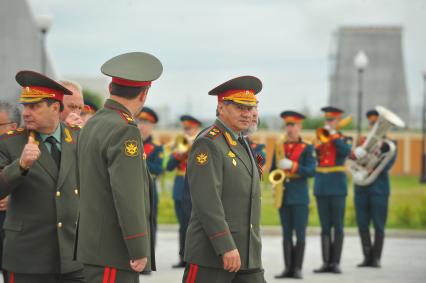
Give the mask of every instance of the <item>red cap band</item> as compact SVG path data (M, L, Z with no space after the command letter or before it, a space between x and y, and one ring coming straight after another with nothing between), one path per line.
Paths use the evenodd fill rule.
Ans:
M112 83L118 84L123 86L136 87L140 87L149 86L151 85L151 81L142 82L134 81L124 79L120 78L114 77L112 79Z

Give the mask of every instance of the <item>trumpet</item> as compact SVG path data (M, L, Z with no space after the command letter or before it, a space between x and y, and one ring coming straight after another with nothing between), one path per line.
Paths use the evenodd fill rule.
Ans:
M183 154L189 151L191 145L189 140L186 136L182 135L178 135L175 140L174 147L174 151L180 154Z
M319 127L316 131L316 134L319 141L323 143L326 143L330 141L330 131L324 127L320 128ZM336 128L336 130L338 130L342 128L351 123L352 119L352 116L350 115L340 120Z
M272 171L271 171L268 179L271 184L272 184L274 195L274 204L276 208L280 208L282 205L282 200L284 188L283 185L285 178L285 172L281 169L276 169Z

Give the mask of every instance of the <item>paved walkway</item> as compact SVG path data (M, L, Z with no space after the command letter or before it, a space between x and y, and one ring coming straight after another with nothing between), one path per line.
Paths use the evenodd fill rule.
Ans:
M316 233L312 233L308 236L303 270L304 276L304 281L291 279L277 280L272 277L283 270L281 240L280 236L267 231L263 239L263 260L267 283L277 282L338 283L409 283L426 282L426 239L420 234L414 232L414 237L409 233L404 239L400 233L386 239L381 269L365 268L357 268L356 266L362 259L360 244L359 238L353 233L345 238L344 248L341 267L343 271L342 275L326 274L315 274L311 271L321 264L320 239ZM159 229L157 253L158 271L149 276L141 276L141 283L180 283L184 269L172 269L171 265L177 262L178 237L176 227L164 226Z
M396 238L394 237L386 239L381 269L365 268L357 268L356 266L362 259L360 243L359 238L355 236L347 236L345 240L341 266L344 273L340 275L328 274L315 274L311 271L321 264L320 243L320 238L316 235L310 235L307 239L304 267L303 269L304 279L302 282L322 283L322 282L333 283L361 283L365 282L372 283L405 283L426 282L426 239L422 238ZM172 269L171 265L177 261L177 233L168 229L161 230L160 226L160 232L158 236L157 257L158 261L158 271L149 276L141 276L141 282L154 283L164 283L181 282L183 269ZM268 235L263 237L263 259L267 283L280 282L300 282L302 281L293 279L281 280L273 279L274 275L282 271L283 265L281 243L281 236Z

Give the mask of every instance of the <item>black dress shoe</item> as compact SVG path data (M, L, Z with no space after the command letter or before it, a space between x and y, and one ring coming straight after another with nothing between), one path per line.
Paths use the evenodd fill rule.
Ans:
M293 277L293 273L289 270L285 269L287 270L285 270L281 273L277 275L276 275L273 277L279 279L282 278L289 278Z
M330 267L330 271L331 273L340 274L342 273L341 269L339 265L340 264L331 264Z
M303 276L301 270L297 268L296 267L293 273L293 278L298 279L303 279Z
M323 273L330 272L330 268L329 264L325 263L323 263L323 265L319 268L314 270L314 273Z
M184 261L180 261L176 264L171 266L173 267L171 268L184 268L186 267L186 263Z

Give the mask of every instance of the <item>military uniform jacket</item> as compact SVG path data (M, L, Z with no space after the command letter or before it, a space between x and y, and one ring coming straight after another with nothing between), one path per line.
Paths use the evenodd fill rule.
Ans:
M131 259L139 259L145 257L149 259L147 270L156 268L151 234L152 226L152 181L148 171L140 133L130 113L124 106L112 100L107 100L104 108L96 113L85 126L81 132L78 148L78 156L81 197L77 250L77 257L82 263L101 266L107 266L125 270L131 270L129 263Z
M282 146L284 147L284 152L287 158L293 161L293 167L289 170L285 170L286 177L283 185L285 188L283 198L283 205L294 205L309 204L308 178L313 177L315 173L316 163L314 149L312 145L301 139L296 143L285 142ZM271 171L277 168L275 157L275 152L274 154Z
M347 180L346 173L343 167L346 159L351 154L351 139L345 137L340 133L336 133L335 135L331 136L330 141L325 143L316 144L316 154L318 162L318 166L314 182L314 194L317 196L347 196ZM332 170L337 167L343 169L336 171ZM324 170L326 171L319 171Z
M184 183L185 175L187 167L188 159L188 155L186 154L181 155L176 153L172 153L171 155L170 153L169 159L166 166L167 171L172 171L176 169L176 176L174 180L173 191L173 199L176 200L183 201L184 189L185 184Z
M191 150L188 165L187 176L192 203L192 211L186 238L185 251L185 261L203 266L217 268L223 268L223 261L221 256L225 253L234 249L238 249L241 259L241 269L253 269L262 267L261 258L260 220L261 199L259 171L252 155L237 141L233 138L231 134L218 119L213 126L196 139Z
M163 170L163 165L164 151L162 146L158 144L153 141L152 136L149 136L144 142L144 152L146 156L146 159L149 171L153 176L157 176L162 174Z
M372 183L366 186L361 186L355 185L355 194L370 194L386 196L390 196L390 187L389 172L394 164L396 160L397 156L397 150L394 156L384 168L384 169ZM389 150L388 145L384 144L381 149L384 153ZM397 143L394 141L390 141L392 142Z
M22 151L28 140L29 132L25 129L21 129L2 136L0 140L0 198L10 195L6 219L3 226L6 235L3 254L3 266L6 270L18 273L44 274L49 273L67 273L81 269L82 265L73 260L75 235L79 197L79 190L77 182L76 155L76 146L78 133L78 129L72 129L62 124L61 151L61 162L59 170L49 151L37 134L36 137L41 153L40 157L24 175L20 169L19 162Z

